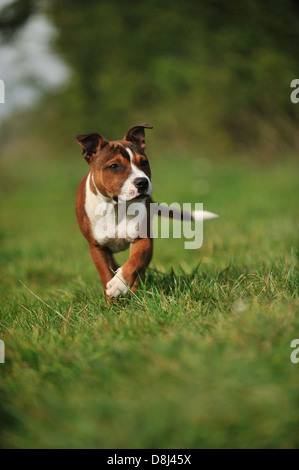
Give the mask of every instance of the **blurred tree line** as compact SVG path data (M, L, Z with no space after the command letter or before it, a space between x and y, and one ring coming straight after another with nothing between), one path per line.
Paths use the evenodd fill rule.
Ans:
M299 106L290 102L290 82L299 76L298 52L299 40L299 10L295 1L246 0L242 1L230 0L163 0L148 0L144 2L133 0L55 0L44 3L43 8L60 33L55 48L72 70L71 80L59 93L46 97L34 114L36 134L46 135L61 146L67 147L77 133L99 132L111 139L122 137L126 129L135 123L147 121L155 127L159 144L173 148L186 146L212 153L247 152L256 149L268 155L278 154L286 149L299 147L299 133L297 129ZM34 10L40 8L40 2L16 0L15 5L15 26L13 7L0 23L0 28L8 33L22 24Z

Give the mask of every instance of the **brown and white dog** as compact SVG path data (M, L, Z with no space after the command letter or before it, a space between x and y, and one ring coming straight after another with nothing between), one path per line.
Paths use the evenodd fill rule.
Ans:
M150 263L153 251L153 242L150 232L150 209L152 188L150 166L145 153L145 129L153 129L147 124L142 124L130 128L122 140L109 142L99 134L95 133L76 136L77 141L83 149L82 155L90 166L90 172L82 178L79 186L76 199L76 214L80 229L84 236L88 240L91 255L105 289L105 293L108 298L117 297L121 294L126 294L129 290L136 291L138 282L138 276ZM118 210L120 202L124 202L126 206L137 202L143 206L145 216L146 234L140 237L137 228L135 234L123 237L118 235ZM105 215L106 225L110 219L113 229L109 236L109 227L103 232L96 230L97 224L103 215L96 209L100 206L106 207ZM120 268L115 262L113 254L127 249L130 245L130 257ZM203 210L202 219L214 218L215 214ZM182 219L182 211L177 214L166 212L171 217ZM125 225L129 224L132 216L126 215ZM197 218L194 211L191 218Z

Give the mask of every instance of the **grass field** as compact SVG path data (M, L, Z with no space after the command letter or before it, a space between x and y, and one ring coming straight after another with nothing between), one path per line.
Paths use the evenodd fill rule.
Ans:
M291 158L281 162L258 165L247 159L233 159L221 162L187 155L158 157L152 163L154 198L160 202L204 202L204 208L218 213L220 218L204 223L204 246L198 251L184 249L184 240L156 240L154 258L139 293L120 300L116 305L106 306L101 285L90 257L88 247L77 226L74 214L74 201L77 185L87 168L77 153L51 161L50 155L41 155L39 160L29 155L3 159L1 169L1 285L0 338L6 342L6 364L0 364L0 409L1 447L6 448L79 448L263 448L294 448L299 446L299 365L290 361L292 339L299 337L297 254L298 249L298 164ZM23 284L50 306L45 305L25 288ZM118 260L124 260L128 254L121 254Z

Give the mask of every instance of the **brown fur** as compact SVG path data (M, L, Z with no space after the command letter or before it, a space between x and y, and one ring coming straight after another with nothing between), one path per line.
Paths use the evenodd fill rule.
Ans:
M150 180L151 175L150 168L144 153L145 147L144 128L152 128L145 124L130 129L125 136L125 140L109 142L98 134L81 135L76 138L83 150L82 154L90 166L90 171L93 175L96 186L102 195L114 199L120 192L121 188L131 171L131 165L124 152L125 147L129 147L134 154L133 163L143 171ZM115 271L118 267L110 249L99 244L94 238L89 219L85 210L86 184L88 174L83 177L79 185L76 198L76 215L81 232L88 242L91 255L104 287L114 276ZM127 285L136 290L138 282L138 275L147 267L151 260L153 249L153 241L148 233L148 238L138 238L130 245L130 257L122 267L122 274ZM115 163L121 164L121 169L115 173L107 167ZM151 200L149 197L146 203L149 228L149 205ZM96 195L95 187L90 183L90 190Z

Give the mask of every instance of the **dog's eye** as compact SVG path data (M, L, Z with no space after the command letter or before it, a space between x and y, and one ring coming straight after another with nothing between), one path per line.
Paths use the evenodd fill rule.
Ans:
M115 171L119 169L121 167L117 164L115 163L110 165L106 168L114 171Z
M149 164L148 160L141 160L140 162L140 166L143 167L149 166L147 165Z

